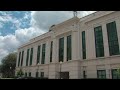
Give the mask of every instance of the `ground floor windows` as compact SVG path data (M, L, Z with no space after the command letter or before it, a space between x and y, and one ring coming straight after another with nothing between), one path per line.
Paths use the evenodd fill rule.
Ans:
M27 71L25 74L25 77L27 77Z
M120 79L120 72L119 74L118 69L113 69L111 70L112 78L113 79Z
M39 77L39 72L36 72L36 77Z
M31 72L29 72L29 77L31 77Z
M86 71L83 71L83 78L86 79L87 77Z
M100 79L106 79L106 70L97 70L97 78Z
M41 72L41 78L45 77L44 76L44 72Z

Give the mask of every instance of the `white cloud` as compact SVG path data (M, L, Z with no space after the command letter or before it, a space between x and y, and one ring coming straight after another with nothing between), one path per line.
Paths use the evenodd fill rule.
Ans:
M49 27L53 25L53 24L57 24L66 20L73 17L73 12L71 11L33 11L32 13L31 11L32 20L31 21L32 25L45 30L48 31ZM82 17L89 14L95 12L93 11L88 11L90 12L86 11L80 11L82 12L78 11L78 17Z
M10 15L0 16L0 21L8 22L9 21L15 24L17 28L17 29L14 34L15 35L11 35L1 36L0 34L0 60L9 53L17 50L18 46L19 46L24 43L27 42L28 42L28 40L32 38L42 34L46 32L47 30L48 32L49 27L54 24L57 24L72 17L73 17L73 15L72 11L67 11L69 12L63 11L42 11L36 12L38 11L32 11L31 14L31 24L30 22L31 27L23 29L20 28L20 26L22 22L21 22L16 18L12 18ZM92 12L84 12L84 14L80 12L78 16L80 16L78 17L84 16ZM23 18L27 18L26 19L29 17L27 13Z

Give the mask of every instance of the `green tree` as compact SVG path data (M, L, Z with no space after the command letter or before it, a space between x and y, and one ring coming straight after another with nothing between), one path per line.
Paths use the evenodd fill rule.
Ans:
M22 77L24 74L21 68L17 73L18 78L19 77Z
M118 69L117 70L117 75L120 80L120 68Z
M2 59L1 70L2 76L5 78L10 78L15 76L15 69L16 63L17 53L11 53L9 54L5 57Z

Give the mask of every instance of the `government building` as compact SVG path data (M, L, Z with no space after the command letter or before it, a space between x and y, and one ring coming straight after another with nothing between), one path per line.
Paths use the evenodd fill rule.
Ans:
M120 78L118 74L118 70L120 67L120 11L98 11L96 12L81 18L78 18L77 16L58 24L54 25L50 27L48 32L32 39L28 42L24 44L19 47L17 52L18 52L17 56L16 69L15 71L17 75L17 73L21 68L25 76L38 77L46 77L49 79L82 79L89 78L110 79L116 79Z

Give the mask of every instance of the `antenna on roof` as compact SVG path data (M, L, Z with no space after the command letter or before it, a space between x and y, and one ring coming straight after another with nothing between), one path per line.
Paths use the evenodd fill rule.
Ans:
M77 11L73 11L74 17L77 17Z

